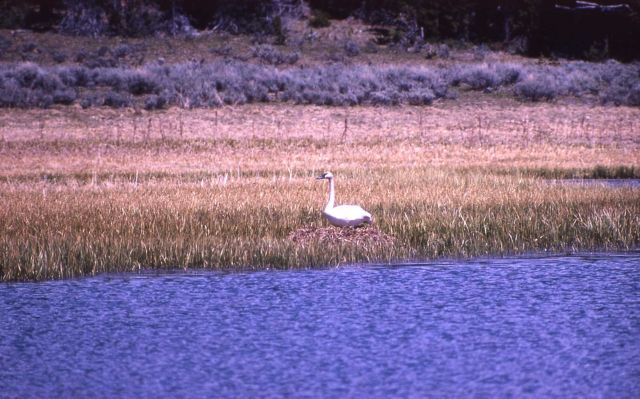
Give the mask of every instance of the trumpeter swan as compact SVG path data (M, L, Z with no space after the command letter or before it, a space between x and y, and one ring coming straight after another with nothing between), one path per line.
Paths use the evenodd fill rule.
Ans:
M372 220L372 215L359 206L355 205L346 205L334 206L335 194L333 176L331 172L326 172L316 178L317 179L329 180L329 199L323 211L323 215L332 225L341 227L352 226L358 226L364 223L370 223Z

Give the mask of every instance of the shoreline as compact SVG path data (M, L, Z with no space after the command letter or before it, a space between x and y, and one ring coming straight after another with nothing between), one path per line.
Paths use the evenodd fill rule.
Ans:
M277 268L263 268L239 267L231 269L194 268L144 268L136 270L113 272L106 271L98 274L77 276L65 278L38 280L0 280L0 284L14 284L45 283L55 281L65 281L82 280L90 278L100 278L155 277L179 275L184 276L205 276L217 274L243 274L269 272L294 272L317 271L329 271L337 269L382 268L440 267L444 267L474 263L481 263L493 261L504 262L511 260L544 259L554 258L598 256L632 256L640 253L640 246L624 249L584 249L573 251L568 250L497 254L492 254L470 257L445 257L426 259L399 259L384 263L374 261L362 263L353 263L307 267Z

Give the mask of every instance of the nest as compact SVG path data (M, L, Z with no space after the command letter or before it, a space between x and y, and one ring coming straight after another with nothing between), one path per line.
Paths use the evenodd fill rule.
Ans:
M297 244L318 243L342 243L360 246L361 245L379 245L386 246L391 245L395 242L395 238L381 231L376 226L369 226L356 228L350 227L324 227L300 228L290 233L288 238Z

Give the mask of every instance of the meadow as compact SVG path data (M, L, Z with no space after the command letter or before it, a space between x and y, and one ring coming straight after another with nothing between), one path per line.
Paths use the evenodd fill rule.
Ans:
M44 109L0 109L0 274L2 281L64 278L148 268L207 268L225 270L318 267L361 262L383 262L440 257L464 257L544 251L617 250L636 248L640 240L640 189L559 183L553 179L593 177L640 177L640 108L565 103L525 103L503 97L462 95L455 101L436 101L430 106L380 106L324 107L311 105L263 104L187 110L175 107L158 111L67 106ZM337 203L358 203L374 215L374 225L346 233L327 225L321 215L328 188L313 176L330 169L336 176Z

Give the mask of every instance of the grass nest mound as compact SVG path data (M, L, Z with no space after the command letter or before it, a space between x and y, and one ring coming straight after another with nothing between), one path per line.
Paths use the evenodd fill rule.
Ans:
M309 243L332 243L349 244L358 246L363 245L392 246L395 242L394 237L381 231L375 226L370 225L368 226L355 228L351 227L343 227L345 228L331 226L327 227L300 228L290 233L288 238L297 244L303 245Z

